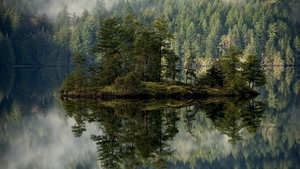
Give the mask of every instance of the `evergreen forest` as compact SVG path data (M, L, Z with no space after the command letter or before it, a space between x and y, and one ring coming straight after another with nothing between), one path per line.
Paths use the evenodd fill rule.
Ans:
M61 3L58 13L53 14L53 7L45 0L20 1L16 0L0 0L0 51L1 55L0 65L22 65L69 66L73 55L79 51L87 60L88 64L92 65L103 60L103 55L92 53L91 49L96 45L98 31L101 27L101 22L108 17L117 17L125 24L127 14L132 14L139 22L148 24L153 23L158 18L163 18L166 22L168 32L172 32L174 36L169 42L168 46L174 50L174 54L178 57L179 61L177 66L184 82L185 78L184 73L189 69L194 70L196 74L201 73L200 67L204 65L211 65L216 58L227 53L230 47L235 46L243 51L244 55L257 55L261 63L267 65L298 65L300 52L300 20L299 16L300 6L299 0L286 1L282 0L273 1L269 0L233 0L229 1L213 0L189 0L185 1L173 0L122 0L110 2L97 0L88 9L84 9L82 13L70 13L68 4ZM77 1L73 3L83 4L83 2Z
M66 0L0 0L0 82L0 118L0 163L6 159L6 149L16 145L26 152L42 148L47 141L35 141L57 133L63 141L66 137L61 128L54 134L45 123L38 125L30 118L38 119L42 116L49 116L50 110L57 109L59 116L66 119L66 114L77 122L70 129L76 137L87 133L89 123L93 123L104 132L103 136L96 133L90 136L97 146L102 166L108 168L119 168L119 161L123 160L126 167L150 164L157 167L186 168L195 168L200 165L215 168L225 167L230 168L292 168L299 166L298 149L300 143L299 116L298 112L300 89L300 72L292 66L300 64L300 0L99 0L91 1L75 0L70 3ZM102 80L89 79L93 85L121 84L125 91L133 91L133 87L124 85L127 81L136 86L143 85L134 78L151 81L168 81L179 80L184 83L194 83L196 75L204 85L217 86L228 85L228 89L235 89L241 85L238 80L226 85L226 78L234 78L229 69L225 69L220 75L220 69L223 58L231 58L235 66L247 70L254 65L266 65L266 80L258 75L260 71L237 72L239 76L245 76L247 88L259 86L267 81L266 85L259 89L260 95L257 100L244 101L233 99L223 103L202 104L201 106L186 105L179 108L165 107L158 109L137 106L138 102L102 105L98 103L86 103L82 100L61 100L66 111L62 110L60 102L56 97L62 81L69 72L63 69L53 69L48 67L77 67L69 77L75 90L86 83L84 73L89 72L91 76L101 74ZM99 40L103 37L100 31L114 31L103 26L110 24L116 30L117 38L105 37L113 42L112 47L105 51ZM68 152L70 156L62 158L68 166L86 168L90 165L81 158L77 162L73 152ZM44 160L55 164L45 156L37 153L32 163L25 164L22 168L32 168L35 163L40 164L40 168L44 166ZM140 66L148 66L139 64L149 54L159 56L160 60L147 60L158 65L136 70ZM23 65L45 67L47 68L6 69ZM112 78L103 72L118 70ZM159 53L150 53L145 46L159 51ZM108 56L109 54L122 56L120 60ZM204 73L202 68L206 69L211 66L204 76L197 76ZM237 54L244 64L240 65L236 58ZM150 74L160 68L161 74ZM23 157L25 153L10 152ZM227 142L233 143L228 150ZM131 142L130 137L139 136ZM119 153L111 155L112 149ZM175 156L167 165L170 156ZM90 161L96 160L89 154ZM96 65L102 65L99 72ZM60 126L53 120L53 126ZM128 64L129 59L136 64ZM188 149L187 144L192 145L192 149ZM215 129L220 133L222 137L216 134ZM74 8L74 4L83 8ZM129 78L121 78L125 74ZM57 150L50 146L49 150ZM259 166L254 166L262 160ZM136 76L132 71L140 74ZM228 140L221 140L226 136ZM80 77L84 79L73 79Z

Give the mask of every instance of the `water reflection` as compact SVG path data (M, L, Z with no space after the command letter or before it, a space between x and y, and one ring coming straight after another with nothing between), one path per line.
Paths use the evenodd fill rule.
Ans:
M300 69L287 68L277 70L273 69L268 70L268 84L259 90L261 94L258 98L245 100L232 98L228 99L220 98L202 100L176 101L157 100L147 101L129 100L99 101L90 102L82 100L75 101L69 100L62 101L57 100L57 92L66 74L63 70L50 68L44 69L29 68L23 69L0 69L0 168L6 169L29 168L151 168L270 168L300 168L300 112L299 102L300 98Z
M201 105L201 109L207 114L207 117L211 119L213 124L222 134L226 134L230 139L229 140L230 143L234 144L238 141L243 139L240 132L245 127L249 133L255 133L261 124L261 120L264 115L266 108L266 104L260 101L257 101L253 99L248 100L244 100L229 98L220 103L210 103Z
M136 100L90 101L92 100L62 100L63 105L68 115L76 120L76 124L71 128L76 137L80 137L86 129L86 123L97 122L101 124L99 128L103 133L99 135L91 135L91 139L97 144L98 158L101 162L103 168L134 168L145 165L157 168L167 168L169 160L174 157L176 149L171 148L171 144L179 130L177 124L180 120L184 122L188 133L194 137L194 130L196 123L196 115L201 112L205 112L207 117L211 120L213 125L221 134L225 134L229 139L228 141L233 144L238 141L242 140L241 131L244 128L253 133L257 131L264 113L265 113L265 103L253 100L255 99L215 98L215 100L208 101L204 100L185 101L165 100L144 101ZM183 114L182 118L179 117L182 112Z
M65 113L59 101L54 95L58 90L64 77L62 69L48 68L39 69L33 68L27 68L25 69L0 69L0 161L0 169L12 169L53 168L100 168L95 156L96 152L96 146L90 139L90 131L94 134L99 132L96 124L89 124L85 127L89 130L79 138L75 139L70 128L76 122L71 118L66 118Z
M131 101L116 100L109 102L105 102L89 101L85 102L81 100L64 100L63 104L69 116L74 118L76 120L76 124L72 128L75 136L80 136L85 129L86 122L100 122L101 135L91 135L91 139L97 144L98 158L101 162L103 168L119 168L122 166L125 168L133 168L144 165L154 166L157 168L165 168L168 164L167 159L175 153L170 147L168 142L173 139L178 132L175 122L179 120L176 109L167 107L158 109L155 108L156 104L148 101L148 106L137 100ZM154 107L150 107L149 105L153 105Z
M73 168L80 167L99 168L97 161L95 157L96 151L96 147L92 142L89 135L92 133L99 133L96 126L90 124L86 126L88 128L89 132L82 135L82 137L78 139L74 139L73 134L70 129L73 124L75 123L73 119L69 118L63 118L63 117L59 109L50 108L49 112L45 118L43 115L37 115L35 114L23 116L22 119L15 121L6 120L5 117L1 116L0 149L1 154L0 157L1 161L0 166L1 169L16 169L47 168L51 169L58 168Z

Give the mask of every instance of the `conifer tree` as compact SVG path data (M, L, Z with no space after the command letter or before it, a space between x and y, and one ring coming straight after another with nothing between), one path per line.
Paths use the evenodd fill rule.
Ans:
M265 85L266 81L265 73L264 72L260 64L258 57L255 55L248 55L245 62L242 64L242 68L243 70L242 74L244 78L247 82L248 83L248 87L252 89L255 87Z
M124 21L124 22L121 27L122 31L121 32L121 43L119 47L120 53L121 51L122 67L122 75L124 76L131 71L135 71L134 59L135 55L135 41L138 35L138 33L140 29L140 23L137 19L133 14L129 14L125 16Z
M243 76L241 76L241 72L237 70L241 65L241 62L239 61L239 57L241 57L242 52L241 50L237 50L235 47L231 47L227 55L223 55L221 58L221 69L224 75L224 85L227 89L227 90L233 94L239 93L244 91L245 86Z
M96 45L91 49L92 53L98 53L101 55L102 63L101 67L102 69L101 73L102 81L103 85L107 85L112 84L117 77L121 76L121 62L120 55L119 46L121 42L120 35L121 37L121 28L119 20L119 18L115 17L109 17L111 18L106 18L103 20L99 29L97 38L98 38Z
M45 14L47 13L43 13L43 15L41 19L40 26L40 30L41 28L42 32L46 32L51 31L51 26L50 21L47 15Z
M86 78L85 74L84 65L86 60L82 55L82 54L77 52L72 58L72 63L77 66L76 67L74 74L74 76L75 84L73 84L75 87L75 91L77 91L81 90L85 88L87 84L86 82Z

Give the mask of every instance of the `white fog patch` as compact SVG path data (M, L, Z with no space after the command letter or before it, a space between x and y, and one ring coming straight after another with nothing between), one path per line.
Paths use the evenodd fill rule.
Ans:
M210 120L206 117L205 113L199 113L196 117L195 123L196 122L200 123L195 125L193 129L192 134L187 131L187 127L185 122L181 121L177 123L178 128L179 132L170 143L172 150L176 150L173 160L178 161L185 163L189 162L190 166L194 166L196 161L201 159L203 161L209 161L217 159L224 158L231 153L233 148L231 144L228 142L230 138L226 135L222 134L216 129L213 126ZM183 116L180 117L183 118Z
M183 131L178 133L175 138L171 145L172 145L172 149L175 149L176 151L175 157L176 159L185 163L189 161L191 159L200 158L205 161L208 156L214 156L214 154L218 154L218 157L212 157L215 158L224 157L230 154L232 146L231 145L228 141L229 137L225 135L220 134L218 131L208 131L204 133L200 134L203 136L199 137L197 135L195 139L195 137L191 137L190 133L186 132ZM219 153L214 153L214 152L218 152Z
M90 134L101 134L96 124L86 124L87 130L80 138L75 138L71 130L71 126L75 124L75 121L71 118L61 119L55 110L51 110L47 116L48 117L41 116L30 118L24 121L23 129L17 130L15 131L20 131L17 138L11 143L11 146L5 158L8 165L8 169L18 169L30 167L39 168L76 168L76 165L81 164L87 165L90 168L100 168L99 160L97 162L97 149L95 143L90 138Z
M72 16L74 12L77 16L81 16L81 15L85 8L86 9L90 12L94 9L96 1L96 0L87 1L87 0L51 0L46 3L42 4L38 9L37 13L40 15L41 15L44 13L46 13L49 18L53 21L54 21L58 13L62 10L64 6L67 6L68 11L71 17ZM117 2L118 0L100 0L101 3L101 1L103 2L104 1L105 7L109 10L113 4Z

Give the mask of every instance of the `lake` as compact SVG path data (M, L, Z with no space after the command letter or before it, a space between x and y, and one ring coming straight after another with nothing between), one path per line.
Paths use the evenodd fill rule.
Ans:
M300 67L276 67L267 69L267 85L258 89L260 95L255 98L209 98L198 100L59 100L59 88L69 71L62 68L20 68L10 69L0 68L0 169L65 168L74 168L78 169L87 168L95 169L100 168L182 168L186 169L207 168L300 168Z

